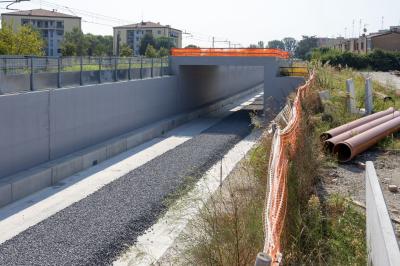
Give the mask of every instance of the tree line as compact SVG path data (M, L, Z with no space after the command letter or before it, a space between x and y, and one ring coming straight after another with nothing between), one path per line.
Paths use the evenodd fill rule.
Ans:
M302 39L299 41L292 37L286 37L281 40L274 39L270 41L265 45L263 41L260 41L256 44L251 44L248 48L271 48L284 50L290 53L297 58L306 59L311 57L312 50L318 46L317 38L314 36L302 36Z

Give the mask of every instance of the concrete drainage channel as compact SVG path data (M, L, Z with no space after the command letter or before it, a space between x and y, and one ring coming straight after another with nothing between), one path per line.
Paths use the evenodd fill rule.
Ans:
M47 187L54 185L68 177L133 148L147 141L157 137L174 128L191 120L206 114L213 112L239 101L242 98L260 91L264 86L261 84L251 89L205 107L196 110L187 114L178 115L123 135L99 144L71 154L62 158L46 163L6 178L0 182L0 207L4 206L18 200Z
M182 184L184 176L195 175L202 178L192 193L205 196L204 188L215 189L215 168L222 154L227 154L224 160L224 171L227 175L239 159L241 159L254 143L254 134L246 137L249 133L249 120L247 112L239 112L222 119L230 112L226 112L219 118L212 117L188 124L169 133L163 138L154 140L64 180L64 185L57 188L48 188L4 208L0 210L0 265L22 265L33 262L42 265L69 264L73 265L90 264L108 264L113 262L126 247L136 243L140 246L147 246L138 237L156 221L158 216L165 211L161 200ZM168 247L168 241L158 247L158 253L150 252L149 257L162 256L161 252ZM179 234L186 221L181 219L172 236ZM186 208L189 218L195 211L197 203ZM167 219L171 213L167 212L163 219ZM161 231L171 229L163 227Z

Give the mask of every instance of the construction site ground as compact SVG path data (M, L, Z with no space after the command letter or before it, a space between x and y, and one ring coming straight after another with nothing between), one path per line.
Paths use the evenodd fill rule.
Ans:
M400 150L393 150L387 151L376 148L373 148L363 153L348 163L342 163L338 164L334 163L330 166L324 167L321 178L321 193L332 194L336 193L348 198L361 208L365 208L365 161L373 161L377 173L383 194L391 217L395 226L395 230L400 244L400 192L394 193L389 191L389 185L395 185L400 188Z

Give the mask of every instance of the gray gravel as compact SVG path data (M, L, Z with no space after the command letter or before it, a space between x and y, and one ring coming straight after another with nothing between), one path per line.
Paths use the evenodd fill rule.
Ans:
M224 119L220 122L202 133L172 150L158 157L117 180L107 185L93 194L61 211L6 242L0 245L0 265L108 265L128 246L134 244L138 236L153 224L166 208L164 199L171 193L177 190L184 182L186 176L199 177L236 143L250 133L251 129L249 116L246 111L239 111Z

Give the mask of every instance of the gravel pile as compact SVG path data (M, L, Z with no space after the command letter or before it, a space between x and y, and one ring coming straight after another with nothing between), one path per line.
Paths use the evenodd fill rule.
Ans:
M239 111L222 120L217 124L192 139L156 158L117 180L107 185L93 194L61 211L40 223L32 227L10 240L0 245L0 265L108 265L122 252L130 245L134 244L138 236L155 223L160 214L167 208L164 203L166 197L178 189L183 184L187 177L199 177L239 141L251 132L249 113L245 111Z

